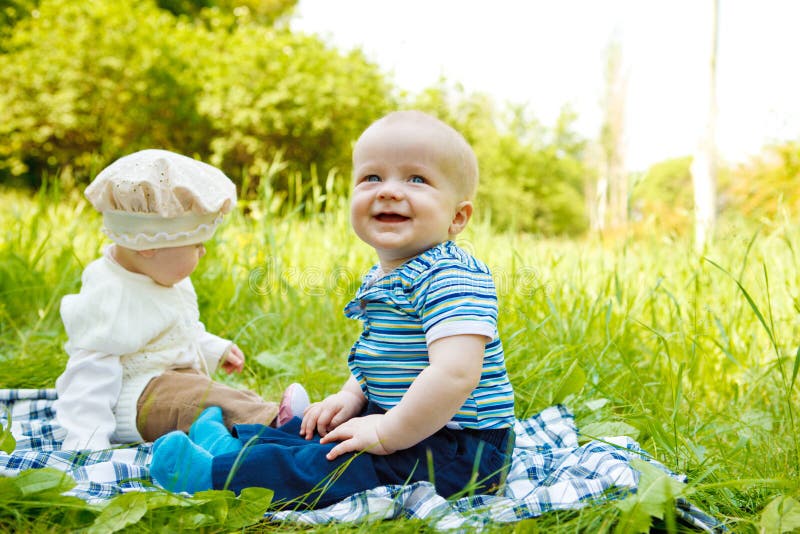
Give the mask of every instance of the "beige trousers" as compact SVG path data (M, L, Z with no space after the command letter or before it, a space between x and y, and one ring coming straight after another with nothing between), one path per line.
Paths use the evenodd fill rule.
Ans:
M230 429L237 424L258 424L271 425L278 412L278 403L266 401L252 391L235 389L213 380L202 372L192 369L169 370L152 379L144 389L137 402L137 427L144 441L152 441L169 432L176 430L187 432L192 423L203 410L210 406L218 406L222 408L225 425Z

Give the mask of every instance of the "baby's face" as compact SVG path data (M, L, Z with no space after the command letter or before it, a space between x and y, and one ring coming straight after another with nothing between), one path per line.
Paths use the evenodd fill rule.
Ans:
M362 240L375 248L384 269L392 269L422 252L447 240L461 229L455 230L453 223L464 203L452 157L436 128L406 121L372 126L360 139L353 154L354 186L351 203L351 222L356 233Z
M176 247L171 247L155 249L152 256L147 263L148 272L145 273L157 283L164 286L172 286L191 275L206 251L203 243Z

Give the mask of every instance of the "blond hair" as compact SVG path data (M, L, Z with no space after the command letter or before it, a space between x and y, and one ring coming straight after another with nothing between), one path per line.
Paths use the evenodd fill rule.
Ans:
M382 125L389 125L393 123L406 122L425 124L434 128L441 136L446 145L441 148L445 151L456 175L452 177L459 180L459 189L465 200L472 200L476 192L479 179L479 174L477 158L472 148L463 135L454 128L441 120L427 113L417 110L406 110L392 112L373 122L361 135L356 143L356 148L361 139L374 127Z

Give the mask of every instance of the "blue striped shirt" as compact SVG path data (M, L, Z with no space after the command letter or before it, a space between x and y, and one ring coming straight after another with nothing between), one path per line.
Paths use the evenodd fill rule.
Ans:
M476 429L504 428L514 424L514 394L506 372L502 344L497 333L497 297L491 274L486 265L449 241L426 251L385 275L375 266L367 274L355 297L345 308L346 316L364 321L363 331L351 350L348 360L350 370L370 399L386 410L397 405L416 377L429 365L428 345L437 339L453 335L476 334L486 336L490 341L486 343L481 377L478 385L452 419L449 426Z

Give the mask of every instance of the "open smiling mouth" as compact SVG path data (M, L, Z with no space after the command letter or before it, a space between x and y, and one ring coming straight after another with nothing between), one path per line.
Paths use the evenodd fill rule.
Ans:
M386 223L397 223L406 221L411 218L398 214L394 213L379 213L374 218L379 221Z

